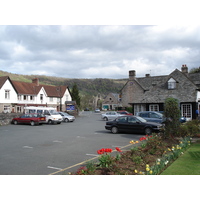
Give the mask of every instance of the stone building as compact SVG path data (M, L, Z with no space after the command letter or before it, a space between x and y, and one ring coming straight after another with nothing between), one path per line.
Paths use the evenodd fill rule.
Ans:
M145 77L137 78L136 75L136 71L134 70L129 71L129 79L122 89L121 92L122 105L125 107L132 106L133 114L135 114L140 111L164 111L164 103L166 99L170 97L178 99L181 112L181 115L185 117L188 120L194 119L196 117L195 113L196 109L199 109L200 99L200 73L196 73L192 74L188 73L188 68L186 65L182 65L181 71L176 69L168 75L160 76L151 76L147 73Z
M119 94L113 93L109 93L105 98L102 103L102 110L115 110L116 107L119 107L120 101Z

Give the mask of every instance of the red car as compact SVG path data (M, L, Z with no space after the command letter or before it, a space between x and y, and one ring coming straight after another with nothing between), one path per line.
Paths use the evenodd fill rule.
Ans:
M17 118L13 118L11 122L11 123L16 125L19 124L28 124L32 125L32 126L41 124L45 122L46 120L45 116L44 116L40 114L25 114Z
M122 115L132 115L134 114L127 112L129 111L123 110L118 111L116 112Z

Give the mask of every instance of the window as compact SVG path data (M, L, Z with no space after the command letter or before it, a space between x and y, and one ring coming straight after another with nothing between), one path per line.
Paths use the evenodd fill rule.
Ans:
M190 104L182 104L181 107L182 116L186 118L192 119L192 105Z
M21 101L22 97L21 95L18 95L18 100Z
M4 105L4 113L10 113L10 106L8 106Z
M49 97L49 101L52 102L53 102L53 97Z
M43 94L40 94L40 99L42 102L43 98Z
M22 107L21 106L17 106L17 113L21 113L22 111ZM21 95L20 94L20 96L21 96Z
M153 104L149 105L149 111L154 111L158 112L159 110L159 105L157 104Z
M28 95L24 95L23 100L28 100Z
M34 96L30 96L30 100L33 101L34 101Z
M170 78L168 82L168 89L175 89L176 87L176 81L172 78Z
M151 118L158 118L158 119L162 118L162 116L155 113L150 113L149 116Z
M10 99L10 90L5 90L5 99Z
M129 119L128 117L128 122L131 123L136 123L136 118L130 117Z
M126 122L127 121L127 117L121 117L119 118L115 121L122 122Z

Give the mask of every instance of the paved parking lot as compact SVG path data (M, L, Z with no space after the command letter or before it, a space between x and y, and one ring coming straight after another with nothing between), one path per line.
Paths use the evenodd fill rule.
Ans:
M129 144L129 140L137 140L142 136L135 134L113 134L104 129L105 121L101 120L101 113L83 112L76 118L75 122L69 123L62 123L59 125L43 125L39 126L21 125L14 125L0 126L0 175L36 175L59 174L67 174L80 166L73 167L73 166L86 160L96 158L97 156L97 150L103 148L108 148L123 147ZM67 169L63 172L58 174L58 171L62 170Z

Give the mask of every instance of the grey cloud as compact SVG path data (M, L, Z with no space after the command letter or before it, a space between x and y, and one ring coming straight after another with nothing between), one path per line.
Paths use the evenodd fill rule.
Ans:
M151 71L152 75L159 75L165 73L169 73L176 68L180 68L182 64L187 64L190 68L199 66L200 60L199 51L200 53L200 27L175 27L153 26L0 26L0 65L1 70L17 73L26 74L31 74L35 73L72 78L126 78L128 75L128 70L135 69L138 76L143 76Z

